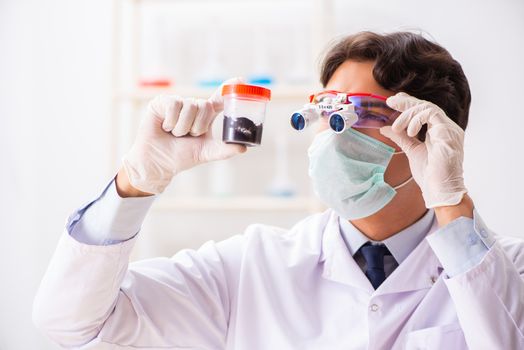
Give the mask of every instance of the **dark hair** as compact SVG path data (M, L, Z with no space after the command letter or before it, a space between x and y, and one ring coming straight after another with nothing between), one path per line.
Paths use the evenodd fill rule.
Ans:
M381 34L365 31L344 37L329 48L322 62L320 77L321 85L325 87L337 68L347 60L364 61L374 61L373 75L378 84L384 88L396 92L405 92L417 98L429 101L439 106L456 123L463 129L466 129L471 99L469 85L461 66L443 47L425 38L421 35L409 32L398 32L387 34ZM419 138L423 140L426 128L419 133Z

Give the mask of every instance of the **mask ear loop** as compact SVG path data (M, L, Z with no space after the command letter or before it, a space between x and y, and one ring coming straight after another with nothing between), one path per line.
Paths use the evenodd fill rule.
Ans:
M407 180L399 185L398 185L392 188L395 190L399 189L403 187L408 184L412 179L413 181L413 176L409 176L411 177L407 179ZM396 151L398 152L394 152L393 155L401 154L406 153L403 151Z
M399 185L398 185L392 188L395 190L397 190L403 187L409 183L409 182L413 180L413 176L409 176L411 177L409 178L404 182Z

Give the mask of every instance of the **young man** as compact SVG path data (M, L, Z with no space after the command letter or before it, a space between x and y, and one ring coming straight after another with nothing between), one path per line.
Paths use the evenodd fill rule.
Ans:
M134 145L124 160L122 169L97 200L72 215L35 299L33 315L35 323L50 337L63 346L94 348L255 349L524 349L524 244L519 240L497 237L485 226L467 193L462 177L463 141L470 102L469 86L459 64L440 46L412 33L379 34L363 32L342 39L328 51L322 66L321 81L326 90L370 93L387 97L387 105L401 113L392 125L376 129L349 129L335 136L323 119L319 124L319 132L309 150L310 173L316 192L331 209L304 219L289 230L259 225L250 226L243 234L218 243L208 242L197 251L183 250L170 259L158 258L128 265L129 254L154 195L162 192L176 174L207 161L224 159L246 151L242 146L224 144L209 137L210 124L223 105L218 93L207 100L184 99L173 95L153 99Z

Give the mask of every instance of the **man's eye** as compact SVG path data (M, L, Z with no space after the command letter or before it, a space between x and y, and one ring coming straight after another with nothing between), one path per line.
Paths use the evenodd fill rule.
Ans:
M359 114L360 119L363 119L377 121L384 123L386 123L390 120L386 116L374 113L364 110L362 110Z

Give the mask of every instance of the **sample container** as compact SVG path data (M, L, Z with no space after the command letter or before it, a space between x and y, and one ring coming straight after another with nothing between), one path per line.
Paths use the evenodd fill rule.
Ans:
M223 140L226 143L232 143L243 144L249 146L257 146L261 144L262 133L266 110L266 106L271 97L271 91L266 88L254 85L240 84L229 84L222 87L222 95L224 99Z

